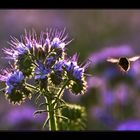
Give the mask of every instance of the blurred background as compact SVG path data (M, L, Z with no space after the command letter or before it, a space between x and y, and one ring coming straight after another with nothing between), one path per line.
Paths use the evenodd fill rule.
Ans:
M85 106L88 114L87 130L140 130L140 60L137 61L131 64L130 72L126 73L121 72L117 66L106 61L107 57L114 57L118 58L122 56L133 57L131 56L140 55L140 10L0 10L0 56L3 57L2 48L9 47L8 42L10 39L10 35L14 36L20 40L20 35L24 33L24 29L29 30L33 28L37 31L38 35L42 30L45 31L47 27L57 27L61 29L66 27L69 37L74 39L69 46L67 54L72 55L77 51L79 55L79 61L81 62L89 58L92 62L87 72L88 73L93 75L93 77L87 77L88 89L85 95L75 96L65 91L64 98L67 102ZM41 127L45 119L45 114L40 115L42 116L33 117L33 113L37 107L32 100L28 100L20 106L14 105L16 106L11 105L5 98L4 94L0 92L0 130L40 130ZM5 68L9 63L5 60L0 58L0 69Z

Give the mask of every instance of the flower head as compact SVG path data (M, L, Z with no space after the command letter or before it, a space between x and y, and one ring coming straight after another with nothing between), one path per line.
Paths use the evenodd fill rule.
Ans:
M66 40L68 36L68 34L65 35L65 27L64 30L63 30L59 32L58 31L57 29L51 29L53 30L49 29L51 30L47 32L48 38L50 38L51 42L50 42L52 49L56 49L59 48L63 50L64 50L66 45L67 45L72 41L66 41Z
M45 65L48 69L49 68L53 65L54 65L55 61L57 60L53 59L55 58L51 56L45 60Z
M61 84L62 80L64 76L64 68L63 70L64 61L62 60L58 61L53 67L53 71L50 76L51 76L51 79L54 85L58 85Z
M58 62L53 66L53 70L56 71L63 71L63 69L64 61L62 60Z
M86 63L83 67L79 66L78 65L77 63L78 57L76 53L70 60L66 61L65 61L64 65L65 69L66 70L68 74L71 79L80 80L81 80L84 75L85 70L86 66Z
M23 82L24 78L24 76L22 72L17 70L11 73L7 73L9 72L5 70L5 75L1 75L0 78L1 81L5 81L6 85L6 93L9 93L10 94L14 88L16 88L19 84Z
M6 96L7 100L8 99L10 103L17 104L21 104L26 98L30 98L31 96L31 91L27 88L25 86L25 77L21 71L14 69L10 69L12 70L4 70L2 75L0 75L0 81L6 82L5 83L6 87L5 88L5 93L8 93L4 95Z
M54 37L54 38L51 43L52 48L61 48L63 51L65 46L66 46L65 42L62 42L58 37Z
M84 68L75 67L74 69L73 76L74 78L78 80L82 79L83 74L84 72Z
M13 41L14 45L13 48L9 49L5 48L7 49L3 49L4 53L8 55L8 56L4 58L10 59L14 59L15 60L19 58L17 57L24 55L26 52L27 54L27 51L26 46L22 43L17 42L19 43L14 43Z
M64 66L64 68L67 73L68 77L70 80L70 88L72 92L76 94L83 93L84 93L87 88L87 82L85 80L85 69L86 69L88 65L86 64L83 66L79 66L77 63L78 57L76 53L71 59L65 61Z
M38 67L36 67L34 72L35 76L35 79L45 79L46 78L48 73L50 73L50 69L49 68L45 68L45 66L39 61L37 61Z
M6 86L6 93L11 93L11 91L14 87L18 86L22 81L23 83L24 77L24 76L22 72L20 71L14 71L14 73L13 73L7 77L6 84L7 88Z

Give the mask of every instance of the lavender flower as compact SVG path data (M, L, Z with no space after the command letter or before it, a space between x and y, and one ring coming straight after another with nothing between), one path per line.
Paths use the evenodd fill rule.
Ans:
M102 103L107 107L109 108L110 107L113 105L114 105L115 101L115 97L113 92L110 90L111 91L107 90L103 90L101 94L102 94L101 97L101 103Z

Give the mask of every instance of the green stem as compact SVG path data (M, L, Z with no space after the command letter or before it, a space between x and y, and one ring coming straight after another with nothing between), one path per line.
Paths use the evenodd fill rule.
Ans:
M58 130L57 125L57 113L56 115L57 111L55 110L57 110L56 106L57 108L57 101L55 101L61 97L61 94L64 92L62 92L68 83L69 81L69 79L68 79L59 91L57 95L57 96L56 100L52 100L49 96L46 95L45 98L48 112L46 113L48 113L48 117L47 117L45 122L44 123L43 127L45 127L47 121L49 121L49 126L49 130L55 131ZM49 120L48 119L49 117Z
M61 97L61 94L64 89L70 80L68 79L63 86L58 93L58 96L54 102L55 104L55 102L58 103L55 101ZM56 108L56 103L55 106Z
M61 95L61 93L64 89L68 83L69 82L69 78L65 83L61 89L58 94L58 99Z
M49 118L49 130L56 131L57 129L57 127L56 118L54 110L54 105L53 105L51 100L46 96L45 98L46 100L48 113L48 117L46 118Z
M25 83L26 86L34 90L40 90L38 88L34 87L34 86L27 83Z

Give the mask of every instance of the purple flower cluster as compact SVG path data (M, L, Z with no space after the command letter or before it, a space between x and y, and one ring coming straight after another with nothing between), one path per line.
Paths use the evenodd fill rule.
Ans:
M28 33L25 30L25 35L22 36L21 41L13 37L11 37L12 39L10 43L9 43L11 46L10 50L9 48L3 49L5 54L7 54L6 59L11 59L14 61L13 70L14 72L10 74L2 75L1 76L0 80L5 82L6 86L6 93L10 94L21 90L24 92L28 78L32 78L39 83L41 89L47 90L51 92L51 88L50 90L49 87L54 86L59 86L60 89L63 86L66 81L68 81L66 87L68 87L72 93L77 94L75 95L80 94L85 92L87 87L87 84L85 80L85 70L87 67L86 63L84 66L80 66L77 64L78 58L76 53L73 57L66 59L66 47L71 41L72 40L68 41L67 40L68 35L65 35L65 29L61 31L59 31L56 29L52 29L48 30L48 28L46 32L41 32L40 36L39 38L34 30L33 31Z

